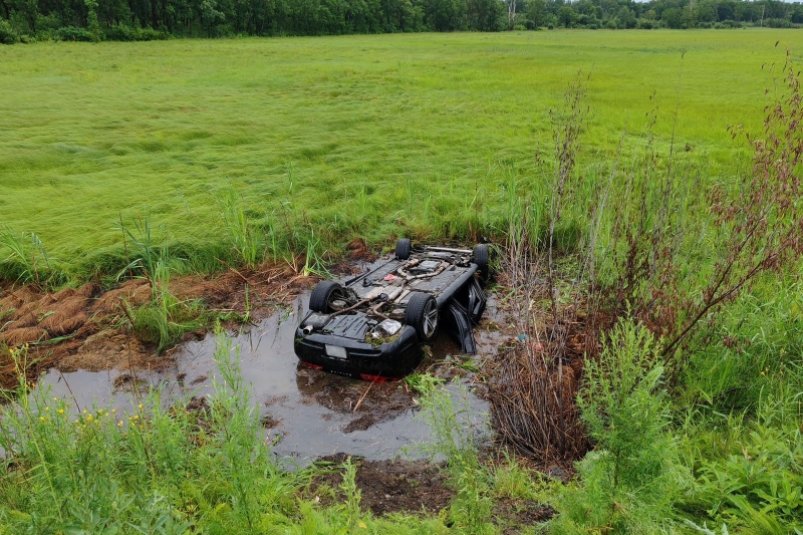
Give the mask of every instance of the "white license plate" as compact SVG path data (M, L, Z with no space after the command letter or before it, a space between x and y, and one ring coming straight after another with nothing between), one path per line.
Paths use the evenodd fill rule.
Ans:
M331 357L341 359L347 359L347 353L346 348L343 347L330 345L326 344L325 347L326 354Z

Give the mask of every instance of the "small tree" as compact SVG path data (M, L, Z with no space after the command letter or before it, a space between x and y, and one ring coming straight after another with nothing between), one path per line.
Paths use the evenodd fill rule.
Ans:
M84 0L84 3L87 9L87 27L94 41L98 42L102 40L102 34L97 14L98 0Z
M674 442L667 428L669 423L669 404L661 383L664 368L660 356L660 345L647 328L629 318L620 320L607 337L598 360L587 360L583 384L578 400L587 429L596 443L595 451L588 454L578 465L580 483L567 487L559 502L559 516L552 526L552 533L631 533L660 533L661 524L669 518L674 500L679 496L680 484L683 480L677 467Z

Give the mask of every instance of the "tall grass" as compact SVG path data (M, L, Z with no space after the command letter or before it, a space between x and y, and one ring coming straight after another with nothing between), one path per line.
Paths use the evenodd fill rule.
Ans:
M222 213L224 224L228 232L235 258L237 262L252 269L263 258L265 247L265 240L258 228L249 217L243 205L243 197L232 190L223 195L221 202Z
M43 243L37 234L32 232L17 233L6 225L0 228L0 254L6 257L0 256L0 279L32 284L45 288L58 285L64 281L64 276L54 266Z
M118 280L125 275L146 280L151 288L150 302L134 308L127 303L123 303L123 310L133 333L144 342L152 344L159 353L178 342L185 333L205 327L209 322L209 315L203 308L200 301L192 299L182 300L174 296L170 289L171 272L181 260L172 256L167 247L155 245L151 226L148 219L135 222L132 228L121 223L121 229L126 237L126 248L131 247L129 254L133 258L117 276Z
M170 276L170 266L160 259L156 264L150 280L151 288L151 297L150 302L138 307L132 307L127 303L123 303L125 314L129 321L132 331L140 340L153 345L158 353L176 344L182 338L185 333L197 330L207 326L209 322L209 314L204 310L200 301L192 299L182 300L174 296L169 288Z

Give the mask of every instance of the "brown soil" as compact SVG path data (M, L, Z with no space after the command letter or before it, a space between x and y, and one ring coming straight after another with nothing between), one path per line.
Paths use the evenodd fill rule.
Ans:
M394 460L390 461L368 461L352 457L352 461L356 466L356 485L360 489L362 507L376 515L385 515L398 512L417 512L436 513L450 504L454 496L454 492L446 486L446 478L439 466L423 461ZM335 503L342 502L344 498L341 488L343 473L339 466L348 458L343 453L319 460L321 464L333 463L333 470L315 478L307 490L308 497L313 499L318 498L325 503Z
M113 369L159 369L169 364L171 359L156 354L153 348L137 339L128 331L123 304L135 307L147 303L151 295L149 283L143 280L128 280L118 287L104 292L97 285L88 284L76 289L70 288L55 292L44 292L32 286L0 286L0 388L12 388L17 382L16 366L11 357L11 349L28 345L26 365L28 377L32 379L45 369L56 366L63 371ZM277 304L285 304L303 289L309 287L313 279L295 274L289 267L265 265L253 270L230 270L210 276L193 275L177 277L171 281L170 289L179 299L199 299L209 309L220 313L231 312L243 314L249 306L252 319L258 319L270 313Z

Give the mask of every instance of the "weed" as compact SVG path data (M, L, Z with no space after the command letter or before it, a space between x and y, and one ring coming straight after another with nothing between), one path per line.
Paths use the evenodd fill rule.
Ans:
M131 244L132 250L128 253L134 257L117 276L117 280L126 275L144 279L148 281L151 291L150 302L135 308L123 302L123 310L133 332L143 342L154 345L159 353L178 342L184 334L206 326L208 322L208 315L198 300L180 300L171 293L169 286L173 267L180 261L170 255L168 248L155 245L151 226L147 218L135 222L132 229L120 220L120 228L125 238L126 248Z
M418 382L425 392L421 399L423 415L435 437L430 449L433 453L443 456L446 460L449 471L451 484L457 492L457 496L452 505L451 516L456 528L467 534L484 534L493 532L493 527L490 521L492 506L490 476L479 461L475 442L470 427L465 420L470 412L467 408L458 411L451 394L445 387L430 379L423 381L424 374Z
M63 275L53 268L51 260L43 243L37 234L32 232L17 233L7 226L3 226L0 230L0 252L4 249L7 255L4 259L0 260L0 278L18 282L34 284L42 288L47 288L62 283L64 279Z
M237 262L251 268L256 266L263 256L265 247L262 235L248 217L245 210L243 197L237 194L233 189L224 194L221 202L223 221L228 233L232 248Z
M285 472L275 464L259 422L259 415L239 372L238 350L218 328L215 358L220 372L202 410L191 411L181 405L166 408L157 390L120 411L77 407L68 400L53 398L45 387L32 391L21 372L16 405L0 405L0 445L4 452L0 465L0 533L70 533L159 533L179 535L189 533L334 533L449 534L442 520L400 516L376 520L361 512L353 464L344 466L345 504L325 507L302 498L300 492L311 476L310 471ZM14 352L21 371L25 360L24 348Z
M350 530L356 529L362 515L360 507L361 493L356 483L356 468L349 457L343 465L343 478L341 488L346 498L344 506L348 520L347 521Z
M433 391L437 387L444 384L444 380L429 373L413 373L406 376L404 379L405 384L413 391L419 394L427 395Z

